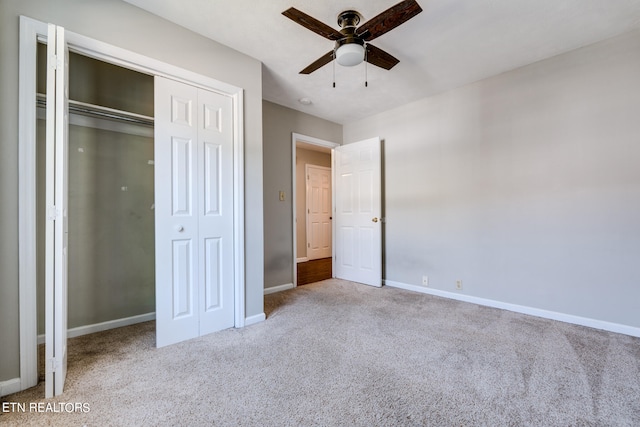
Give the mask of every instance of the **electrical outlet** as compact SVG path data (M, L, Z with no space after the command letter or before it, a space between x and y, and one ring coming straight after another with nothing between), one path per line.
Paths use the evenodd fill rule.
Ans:
M428 276L422 276L422 285L424 286L428 286L429 284Z
M462 290L463 288L462 280L456 280L456 289L458 290Z

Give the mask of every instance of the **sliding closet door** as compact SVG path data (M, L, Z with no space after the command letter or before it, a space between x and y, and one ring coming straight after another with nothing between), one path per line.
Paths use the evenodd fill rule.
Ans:
M233 326L234 322L233 275L233 177L231 100L227 97L164 78L155 77L155 167L156 253L156 345L160 347Z
M65 39L64 28L50 24L48 29L47 52L47 94L46 149L46 212L45 295L46 302L45 317L45 393L47 398L62 394L67 370L67 282L68 260L67 256L68 242L68 65L68 50Z

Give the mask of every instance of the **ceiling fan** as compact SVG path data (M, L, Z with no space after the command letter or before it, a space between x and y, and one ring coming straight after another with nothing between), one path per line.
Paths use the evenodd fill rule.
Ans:
M369 42L409 20L423 10L415 0L404 0L376 16L358 27L362 18L361 14L354 10L348 10L341 12L338 16L337 22L342 30L338 31L326 24L292 7L281 13L297 23L327 39L335 42L334 48L302 70L299 74L310 74L335 59L342 66L354 66L364 61L387 70L392 68L400 61L383 50L373 46Z

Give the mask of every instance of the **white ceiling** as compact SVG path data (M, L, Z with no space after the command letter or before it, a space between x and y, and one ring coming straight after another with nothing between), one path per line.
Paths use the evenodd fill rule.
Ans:
M335 66L336 88L332 87L333 65L329 64L310 75L299 75L299 71L333 48L333 43L310 31L283 16L281 12L292 6L337 29L336 16L343 10L354 9L363 14L363 23L401 0L124 0L130 3L255 58L263 62L263 99L343 124L422 98L473 82L614 36L640 27L640 0L417 0L423 9L422 13L371 43L401 60L390 72L368 65L368 87L364 88L365 66L347 67ZM314 102L307 107L297 101L305 96Z

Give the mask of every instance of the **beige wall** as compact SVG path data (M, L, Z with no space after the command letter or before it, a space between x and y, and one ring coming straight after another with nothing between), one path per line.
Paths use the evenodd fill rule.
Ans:
M463 280L462 294L640 328L640 152L640 32L633 32L435 96L344 126L345 144L377 135L384 139L386 211L386 280L420 286L422 275L429 275L429 287L454 293L456 280Z
M293 284L293 219L292 192L293 184L292 133L297 133L337 143L342 143L342 126L319 118L266 101L263 101L264 152L264 203L265 287ZM279 191L285 191L286 201L279 201Z
M306 228L306 184L305 173L306 165L311 165L327 167L331 167L331 154L301 148L297 148L296 153L296 215L297 219L296 228L296 258L303 258L307 256L306 245L307 247Z
M50 22L63 26L71 31L172 64L244 89L245 184L246 316L253 316L263 313L264 262L262 184L262 87L260 62L130 5L119 0L5 0L0 3L0 92L3 96L0 102L0 323L0 382L19 377L18 262L17 250L18 244L18 70L19 16L23 15L45 22Z

